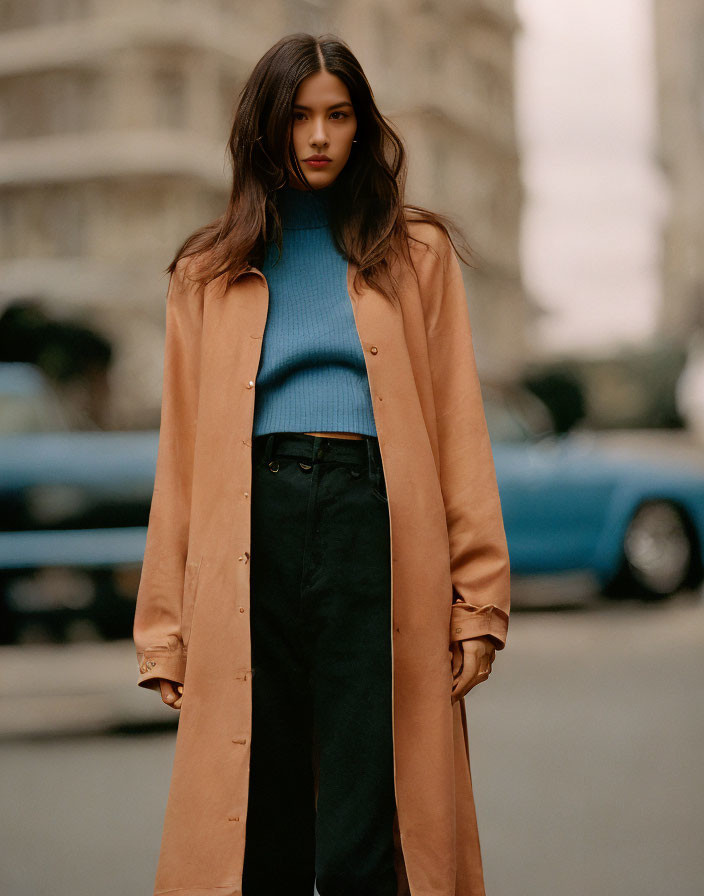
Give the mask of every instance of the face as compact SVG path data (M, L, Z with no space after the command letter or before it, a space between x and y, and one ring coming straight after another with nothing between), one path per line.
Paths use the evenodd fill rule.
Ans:
M292 110L292 134L293 146L299 163L311 187L317 189L332 184L346 164L352 149L352 143L357 127L357 121L347 86L336 76L324 71L311 74L301 82L295 94ZM294 188L307 189L292 172L289 176L289 182ZM308 160L319 154L330 160L315 164Z

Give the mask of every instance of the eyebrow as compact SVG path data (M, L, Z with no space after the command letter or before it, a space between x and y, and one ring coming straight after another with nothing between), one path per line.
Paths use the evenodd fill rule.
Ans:
M352 103L347 101L342 101L327 107L328 110L337 108L343 106L352 106ZM294 103L292 108L304 109L302 110L311 111L311 107L296 103Z

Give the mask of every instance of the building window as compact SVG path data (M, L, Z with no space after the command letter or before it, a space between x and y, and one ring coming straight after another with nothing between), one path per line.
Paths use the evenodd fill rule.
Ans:
M57 24L83 17L88 13L88 0L34 0L34 3L29 5L34 6L34 24L41 25Z
M0 257L7 258L12 258L16 253L16 247L18 243L16 230L18 226L16 218L15 197L12 193L4 192L0 197Z
M181 69L174 66L160 67L154 71L154 95L155 107L154 122L158 127L173 128L182 128L185 122L186 92L185 76Z
M86 220L87 210L84 190L67 188L62 186L55 190L46 203L47 236L49 243L49 250L52 256L62 258L78 257L83 254L85 231L88 223Z

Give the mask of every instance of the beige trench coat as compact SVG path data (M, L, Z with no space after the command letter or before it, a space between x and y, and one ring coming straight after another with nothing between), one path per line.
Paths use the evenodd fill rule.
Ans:
M372 288L354 289L355 264L348 263L348 288L366 364L387 489L391 537L391 591L394 766L397 808L394 827L399 894L418 896L485 896L469 761L465 701L452 702L451 640L489 634L504 646L509 615L509 560L492 454L477 375L465 289L458 260L446 235L432 224L410 222L411 233L431 246L410 242L418 278L405 266L400 283L403 307L394 307ZM268 308L268 290L265 275L251 266L227 289L222 276L203 288L184 276L189 260L181 260L170 280L166 302L166 337L161 425L156 474L134 624L140 686L157 690L159 676L185 683L154 893L184 896L240 896L245 839L251 730L251 667L249 609L251 451L255 384Z

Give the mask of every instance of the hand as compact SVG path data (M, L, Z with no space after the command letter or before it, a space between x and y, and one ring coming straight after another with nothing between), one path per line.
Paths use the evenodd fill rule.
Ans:
M495 657L495 645L489 638L479 637L452 642L450 647L452 664L453 682L451 697L453 703L462 698L477 684L486 680L491 672L491 666Z
M182 704L183 686L182 684L161 678L159 681L162 700L165 704L174 708L180 709Z

